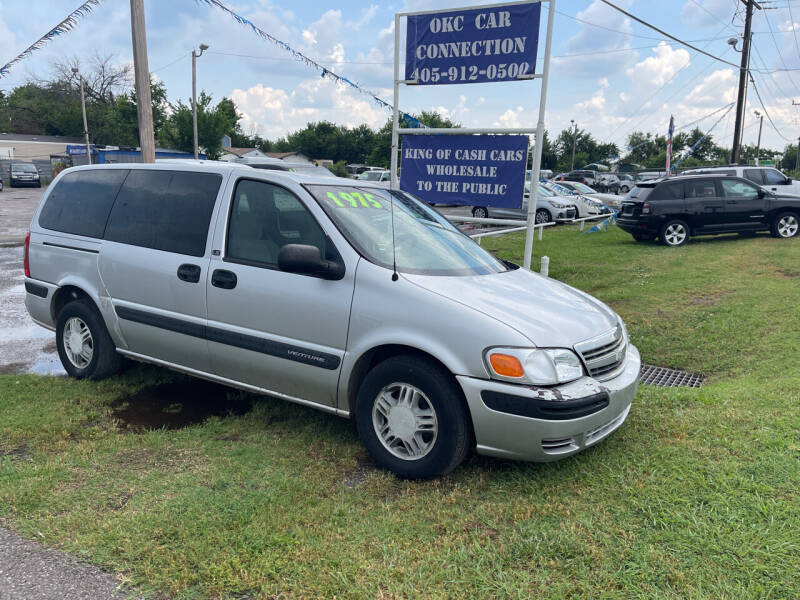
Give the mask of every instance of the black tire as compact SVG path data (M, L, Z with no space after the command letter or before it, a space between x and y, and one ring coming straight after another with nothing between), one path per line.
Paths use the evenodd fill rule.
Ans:
M452 375L433 363L411 355L404 355L388 359L374 367L366 376L360 387L356 401L355 418L360 439L376 464L402 478L415 479L433 478L449 473L463 461L469 451L472 439L469 419L462 395ZM385 413L378 408L378 401L386 395L392 397L396 386L411 386L422 393L421 397L415 394L417 405L432 409L437 426L435 436L425 430L426 438L419 444L430 444L420 458L403 458L387 448L376 429L380 420L391 433L388 415L393 410L399 410L400 404L393 406ZM401 442L394 451L405 452L409 445ZM389 432L389 445L401 440L401 436L393 436ZM411 437L418 435L416 430Z
M797 236L800 229L800 216L797 212L791 211L781 211L775 218L771 226L771 235L776 238L789 239Z
M552 221L552 217L550 213L547 209L540 208L536 210L535 217L535 223L538 224L547 223Z
M681 220L677 219L670 219L662 227L659 234L659 238L662 244L671 247L677 247L683 245L689 240L690 234L690 230L688 224Z
M108 377L118 371L121 365L121 359L101 317L92 303L84 299L78 299L67 303L58 314L56 324L56 339L58 353L62 364L67 373L74 378L98 380ZM67 349L70 334L67 333L68 340L65 345L65 330L68 326L68 322L73 318L78 320L69 324L83 323L90 334L88 342L84 342L84 347L91 346L91 357L87 364L80 364L80 356L77 364L70 356Z
M473 207L472 212L472 216L475 218L488 218L488 212L487 208L483 207Z

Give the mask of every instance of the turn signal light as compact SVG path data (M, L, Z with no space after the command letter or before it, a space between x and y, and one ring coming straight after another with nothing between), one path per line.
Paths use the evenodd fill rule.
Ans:
M508 377L519 378L523 376L524 374L523 368L519 360L515 357L510 355L497 353L490 355L489 359L492 368L497 375Z

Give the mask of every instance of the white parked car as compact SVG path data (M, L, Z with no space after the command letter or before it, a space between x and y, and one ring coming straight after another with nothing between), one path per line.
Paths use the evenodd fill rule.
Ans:
M744 178L775 193L783 195L800 195L800 181L794 180L787 176L777 169L773 167L747 166L727 166L723 167L709 167L684 171L683 175L705 174L726 175Z

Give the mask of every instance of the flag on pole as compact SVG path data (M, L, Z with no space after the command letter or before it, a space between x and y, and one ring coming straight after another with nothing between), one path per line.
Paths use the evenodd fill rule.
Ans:
M665 167L666 173L666 177L670 177L671 167L671 158L673 138L674 128L674 118L671 114L668 132L668 136L666 156L666 163Z

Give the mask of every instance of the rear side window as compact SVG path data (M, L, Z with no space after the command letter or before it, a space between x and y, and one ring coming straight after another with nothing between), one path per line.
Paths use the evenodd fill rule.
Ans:
M39 225L46 229L94 238L102 238L113 202L128 172L124 169L96 169L77 171L67 174L54 186L39 216Z
M204 256L210 220L222 179L218 174L193 172L133 169L121 189L110 215L105 235L107 240L149 248L193 256Z
M764 184L763 171L762 169L744 169L744 177L749 180L757 184L762 185Z
M685 187L685 194L687 198L697 198L716 197L717 195L716 185L714 180L699 180L695 181L686 182Z
M657 187L650 199L653 200L666 200L683 199L684 197L683 183L663 183Z

